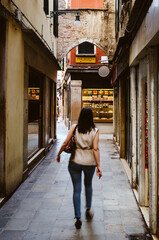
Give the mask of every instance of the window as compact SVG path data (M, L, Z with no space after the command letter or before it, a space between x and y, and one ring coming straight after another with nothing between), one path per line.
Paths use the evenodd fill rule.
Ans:
M93 44L88 42L84 42L84 43L78 45L77 54L95 54L95 48Z
M49 13L49 0L44 0L43 7L44 5L43 9L44 7L44 11L47 16Z

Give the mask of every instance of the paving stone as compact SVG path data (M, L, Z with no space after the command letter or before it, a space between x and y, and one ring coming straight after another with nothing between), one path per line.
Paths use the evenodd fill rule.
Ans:
M122 224L113 224L111 225L109 224L105 226L107 234L108 233L110 232L111 233L124 233L124 228Z
M121 217L121 213L119 209L118 210L114 211L116 210L112 211L114 210L110 211L112 210L104 211L104 215L106 219L107 217L109 220L109 217L118 217L116 218Z
M10 230L14 231L12 230L19 231L23 231L27 230L28 227L30 222L29 219L24 219L26 218L21 219L11 218L10 222L9 220L5 227L6 230Z
M5 231L7 230L3 231L0 235L0 240L22 240L25 233L24 231Z
M126 234L124 233L106 233L106 240L126 240L127 239L128 240Z
M28 228L28 232L32 233L45 234L51 234L54 224L53 222L49 222L47 221L46 223L45 219L42 221L37 221L35 220L34 222L34 220L30 222L30 224Z
M4 218L0 217L0 229L5 227L5 226L9 220L9 218Z
M135 225L137 226L124 226L124 229L127 234L142 234L146 233L146 229L145 226L139 226Z
M30 232L26 232L23 238L23 240L50 240L51 234L52 233L39 233L35 232L37 233Z
M105 233L104 222L100 221L102 222L94 221L94 220L91 222L83 221L81 230L80 231L80 236L86 237L89 236L94 236L92 235L97 236L104 235Z
M15 209L10 210L10 209L5 208L4 210L3 206L0 210L0 217L3 218L8 218L13 217L11 216L15 213Z
M122 220L121 217L108 217L110 218L105 218L105 221L104 219L105 224L122 224Z
M18 210L14 213L13 218L24 219L32 219L34 217L35 213L36 212L32 211L27 210L27 211L21 209L19 210Z

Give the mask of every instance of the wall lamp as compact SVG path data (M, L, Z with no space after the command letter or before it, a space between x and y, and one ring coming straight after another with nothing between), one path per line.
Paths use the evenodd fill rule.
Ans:
M54 17L53 18L56 16L69 13L76 13L76 16L74 24L76 26L80 26L81 25L79 13L78 11L66 11L62 10L64 11L50 11L50 18Z

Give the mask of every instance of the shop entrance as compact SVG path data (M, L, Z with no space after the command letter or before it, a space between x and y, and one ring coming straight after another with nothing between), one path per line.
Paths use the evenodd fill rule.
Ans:
M29 70L29 75L28 94L28 158L30 159L42 146L42 121L43 103L43 95L42 91L43 79L43 75L37 71L31 68Z

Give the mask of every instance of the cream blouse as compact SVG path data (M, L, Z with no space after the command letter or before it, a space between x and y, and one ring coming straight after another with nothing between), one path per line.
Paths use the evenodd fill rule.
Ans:
M85 134L81 133L78 132L78 129L76 129L75 134L76 143L76 147L75 154L72 156L71 154L70 160L78 164L92 166L96 166L96 162L93 151L93 141L96 134L98 130L99 129L95 128Z

